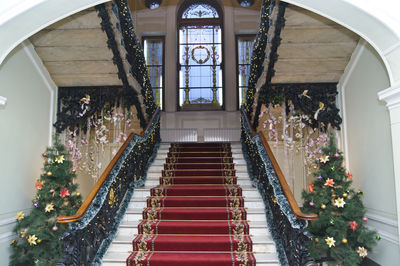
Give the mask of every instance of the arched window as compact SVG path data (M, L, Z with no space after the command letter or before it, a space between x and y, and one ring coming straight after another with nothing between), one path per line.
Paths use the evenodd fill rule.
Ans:
M178 12L178 48L179 58L178 62L179 76L179 110L206 109L223 109L223 77L222 68L223 64L222 31L222 13L215 0L188 0L183 3Z

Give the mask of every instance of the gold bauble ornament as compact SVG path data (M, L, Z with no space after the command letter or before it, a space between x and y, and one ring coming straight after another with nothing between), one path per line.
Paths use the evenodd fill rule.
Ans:
M324 204L322 204L321 207L324 211L326 209L326 205Z
M78 191L76 194L79 198L80 194Z
M37 243L41 243L42 240L41 239L37 239Z
M348 242L349 241L345 238L343 238L342 241L343 244L347 244Z
M317 166L314 165L313 168L316 169L317 169Z
M52 176L52 172L48 171L50 172L47 172L47 176Z
M348 194L347 193L343 193L342 197L343 196L345 198L349 197L348 196Z

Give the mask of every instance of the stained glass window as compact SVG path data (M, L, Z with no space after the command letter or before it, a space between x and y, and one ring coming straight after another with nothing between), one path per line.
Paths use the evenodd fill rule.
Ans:
M183 13L182 15L182 19L188 19L201 18L199 19L208 18L219 18L219 16L217 10L213 7L207 4L197 3L199 4L193 4L188 7Z
M200 108L221 109L223 104L222 93L222 39L222 31L220 23L214 19L219 18L219 14L215 8L207 4L200 3L196 3L189 6L182 14L182 20L195 18L200 19L205 19L203 23L198 21L194 24L186 23L180 25L179 32L179 105L182 109L195 108ZM209 23L211 18L214 23Z
M144 37L144 51L146 62L148 69L150 80L153 90L153 95L157 105L163 110L163 104L164 94L163 96L164 80L163 78L164 74L164 64L163 60L164 46L164 41L163 37Z
M256 36L251 36L237 36L237 65L238 85L239 103L239 107L244 104L245 100L246 93L248 88L248 81L250 73L250 69L252 50L254 41Z

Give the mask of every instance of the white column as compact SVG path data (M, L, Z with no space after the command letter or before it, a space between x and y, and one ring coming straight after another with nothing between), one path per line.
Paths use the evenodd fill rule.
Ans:
M396 200L397 210L398 228L400 228L400 84L397 84L389 88L378 93L379 99L386 101L390 116L391 130L392 140L393 154L394 172L395 178ZM400 230L398 230L399 236L400 238Z
M236 80L236 63L235 38L234 19L234 15L233 8L229 6L224 6L224 50L225 48L224 55L225 81L224 87L225 93L224 92L225 100L225 111L233 111L237 110L237 97L238 97L236 89L237 89Z
M169 5L166 10L167 14L166 19L167 27L165 43L165 112L176 112L177 100L178 87L176 78L177 76L177 34L176 15L176 5Z

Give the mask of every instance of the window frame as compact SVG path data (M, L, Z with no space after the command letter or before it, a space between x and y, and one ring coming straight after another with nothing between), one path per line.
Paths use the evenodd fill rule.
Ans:
M214 0L187 0L180 6L177 13L176 34L177 41L176 46L176 52L177 56L176 69L177 70L176 77L176 105L177 111L221 111L225 110L225 71L224 59L225 57L224 26L224 22L223 11L220 5ZM219 26L221 30L221 50L222 58L220 66L222 73L222 103L221 107L217 109L207 108L203 108L183 109L180 105L180 101L179 97L180 93L180 79L179 75L181 66L179 58L180 52L180 36L179 32L182 26L203 26L201 25ZM189 19L183 19L182 16L185 10L195 4L206 4L211 6L216 9L219 17L220 18Z
M146 35L141 37L142 41L143 53L144 51L144 46L145 40L161 40L162 42L162 82L163 80L161 88L162 92L162 106L159 110L164 111L166 107L165 96L166 91L165 90L165 45L165 36L163 35L150 35L148 36ZM146 64L146 69L147 67L147 62Z
M239 107L240 99L239 100L240 96L239 90L241 86L239 83L239 50L238 43L239 39L243 38L244 39L251 39L255 40L257 35L258 34L236 34L235 37L235 51L236 57L235 55L236 61L236 70L235 74L236 78L236 95L237 93L236 102L236 106L237 110L240 110L240 105ZM250 58L251 59L252 55L251 53ZM250 66L251 64L251 60L250 61ZM242 96L245 97L246 97L246 95Z

